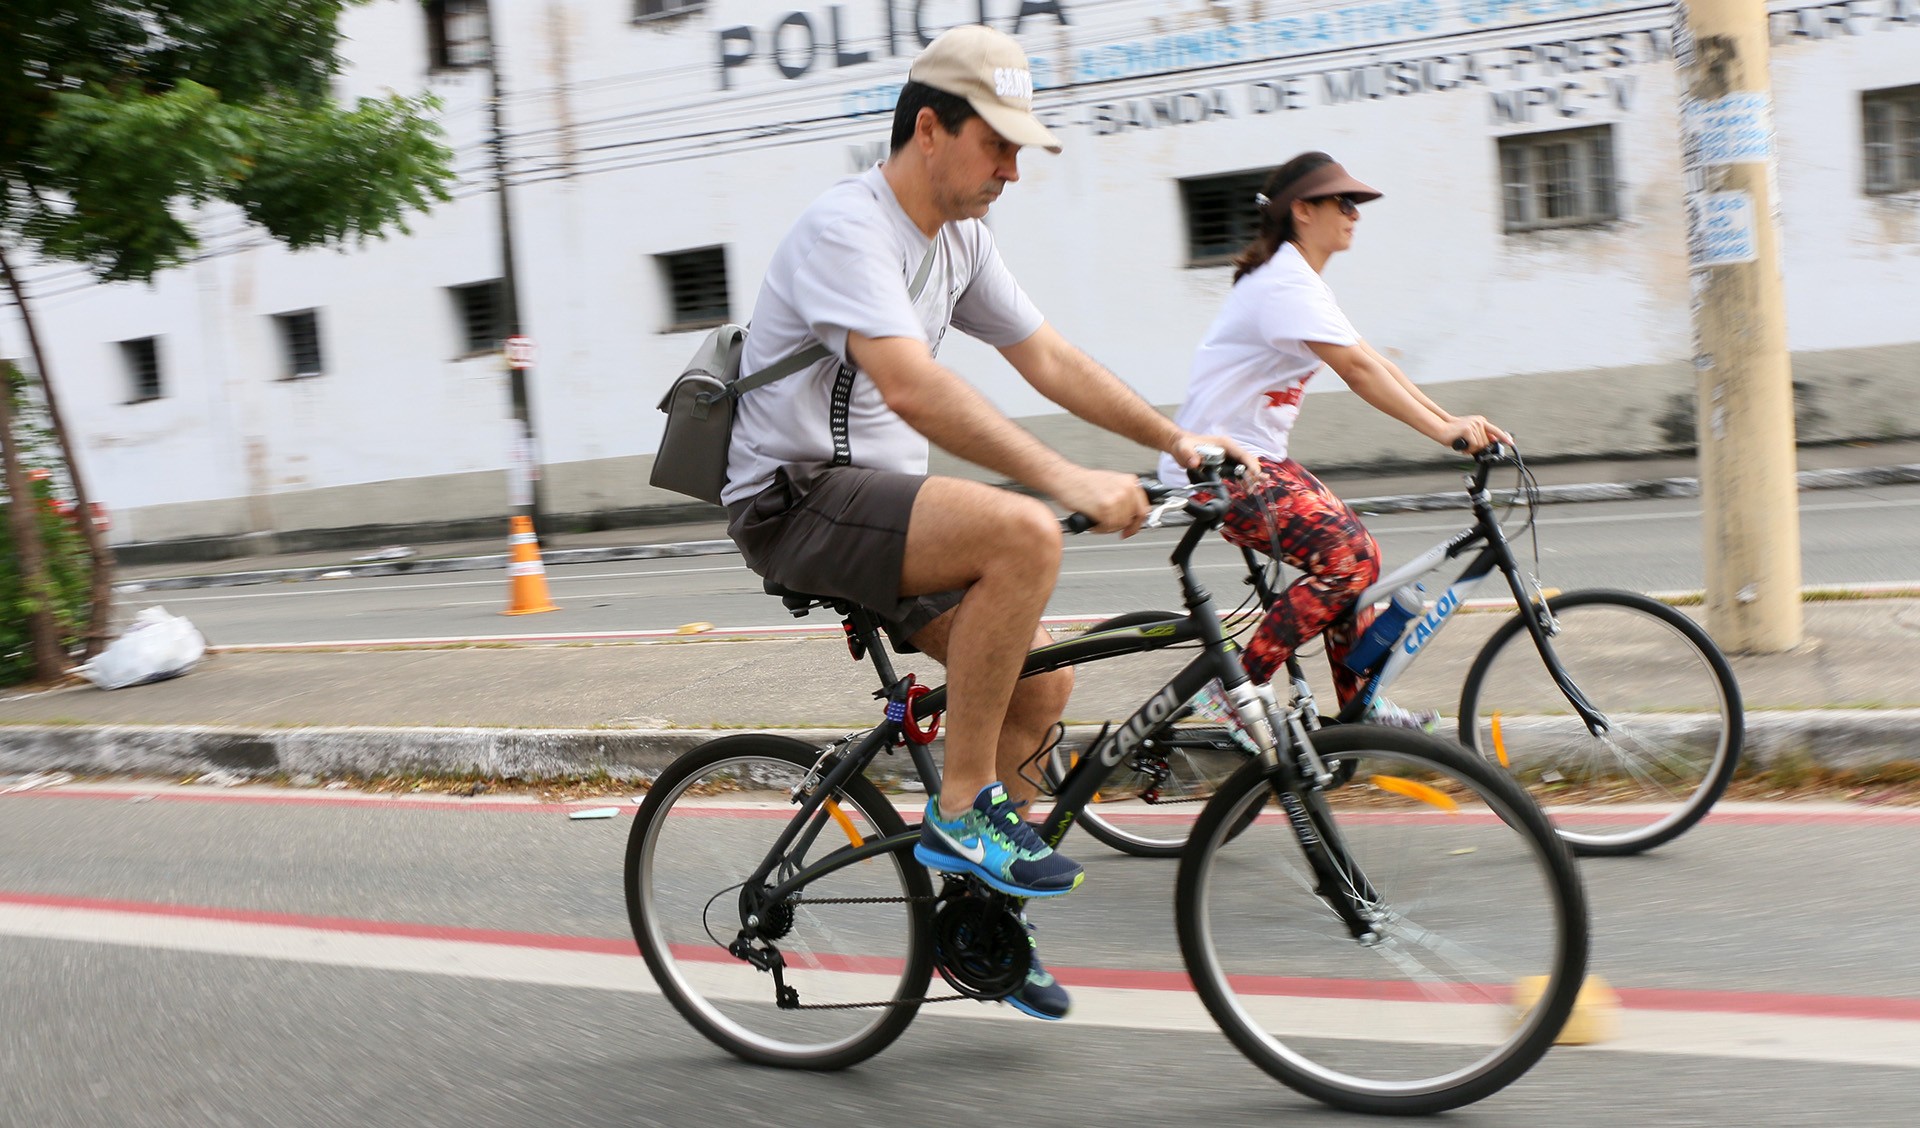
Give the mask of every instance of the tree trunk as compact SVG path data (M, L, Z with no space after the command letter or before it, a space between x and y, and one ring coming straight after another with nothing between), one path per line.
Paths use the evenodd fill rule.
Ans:
M5 254L4 247L0 247L0 267L21 314L34 364L40 380L51 424L65 464L69 482L74 492L75 512L90 558L90 589L88 625L84 637L84 658L89 659L99 653L109 641L113 596L113 560L104 536L94 520L92 501L84 483L80 462L61 413L46 358L41 346L26 295Z
M53 611L53 605L35 499L18 459L10 387L0 387L0 463L8 496L7 513L15 545L25 597L30 607L29 624L36 681L49 682L65 673L66 661Z

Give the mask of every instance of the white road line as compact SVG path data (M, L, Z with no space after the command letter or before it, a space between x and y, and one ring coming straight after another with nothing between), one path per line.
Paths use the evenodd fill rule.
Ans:
M465 977L493 981L650 994L658 993L643 962L634 957L491 943L358 933L351 931L76 908L0 904L0 935L278 960L360 969ZM1620 1037L1590 1050L1920 1068L1920 1022L1777 1015L1631 1010L1620 1013ZM1211 1031L1213 1024L1191 992L1077 987L1072 1023L1145 1030ZM1317 1030L1328 1016L1314 1012L1330 1007L1350 1018L1361 1004L1265 997L1245 1000L1250 1010L1276 1025L1301 1024ZM950 1016L1019 1018L1000 1008L960 1008L942 1012ZM713 965L711 972L722 975L726 965ZM876 989L889 982L876 975ZM835 979L862 978L845 972Z

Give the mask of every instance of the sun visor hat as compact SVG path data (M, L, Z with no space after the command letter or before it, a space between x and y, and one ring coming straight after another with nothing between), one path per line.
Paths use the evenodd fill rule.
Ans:
M1294 200L1312 200L1335 196L1347 196L1359 204L1380 198L1382 193L1351 176L1339 163L1333 162L1322 166L1303 176L1287 187L1273 203L1275 210L1286 209Z
M1006 139L1020 145L1040 147L1057 154L1061 151L1060 140L1032 114L1033 85L1027 57L1017 41L1002 32L978 24L955 27L942 33L920 53L909 70L908 79L965 99L986 123Z

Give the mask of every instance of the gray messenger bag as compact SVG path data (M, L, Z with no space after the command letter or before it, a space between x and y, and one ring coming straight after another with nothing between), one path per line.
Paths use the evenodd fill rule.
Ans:
M831 355L826 345L817 343L746 377L738 373L748 327L726 323L705 337L689 365L675 380L658 406L668 417L650 477L651 485L718 505L725 486L735 405L740 396L754 389L807 368ZM909 301L917 301L927 283L938 238L929 247L909 287Z

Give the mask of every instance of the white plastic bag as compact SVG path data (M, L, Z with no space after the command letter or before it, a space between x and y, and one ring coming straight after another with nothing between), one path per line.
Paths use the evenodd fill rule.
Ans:
M78 669L99 688L109 690L176 677L189 671L205 653L205 639L190 621L156 606L142 609L125 633L92 660Z

